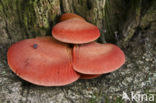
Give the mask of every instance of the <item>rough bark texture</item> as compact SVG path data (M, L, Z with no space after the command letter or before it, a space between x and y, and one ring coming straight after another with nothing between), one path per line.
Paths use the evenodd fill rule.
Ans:
M156 93L156 0L0 0L0 68L0 103L106 103L111 103L126 102L121 99L123 91L127 92L129 96L131 91L149 94L152 93ZM126 55L126 61L125 65L118 70L114 72L100 77L92 80L79 80L76 82L67 86L61 87L41 87L34 85L22 80L13 73L12 73L7 64L6 56L7 50L10 45L15 42L26 38L30 38L34 37L39 36L51 35L51 30L52 26L58 22L61 14L66 12L73 12L80 15L90 22L98 26L101 32L101 37L97 40L102 43L106 42L112 42L118 44L124 51Z

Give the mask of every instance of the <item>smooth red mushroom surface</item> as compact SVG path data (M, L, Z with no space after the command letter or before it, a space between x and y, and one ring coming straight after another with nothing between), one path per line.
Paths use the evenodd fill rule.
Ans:
M25 80L30 82L34 84L45 86L61 86L69 84L77 80L80 76L80 75L73 70L72 63L72 51L70 47L67 44L61 43L55 40L51 37L41 37L33 39L28 39L20 41L12 45L9 49L7 54L8 64L13 72L15 72L17 75Z
M84 74L80 74L80 79L93 79L98 77L102 75L101 74L93 75Z
M75 18L71 19L70 19L59 23L54 26L52 30L52 34L54 38L60 41L67 43L79 44L86 43L96 40L100 35L99 29L94 25L87 22L83 20Z
M60 21L64 21L72 18L77 18L82 20L86 20L84 18L76 14L72 13L65 13L61 16Z
M111 44L101 44L94 42L92 42L92 43L80 45L74 46L73 53L73 66L74 70L80 73L87 74L93 74L93 75L97 74L101 74L111 72L116 70L124 64L125 60L125 56L123 52L120 48L115 45Z

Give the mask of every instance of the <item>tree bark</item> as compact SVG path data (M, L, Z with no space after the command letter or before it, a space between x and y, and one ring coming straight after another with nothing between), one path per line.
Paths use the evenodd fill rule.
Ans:
M136 0L138 1L132 0L131 1L125 0L110 0L112 1L106 0L51 0L26 0L28 1L20 0L11 0L13 1L7 0L1 0L0 3L0 35L1 33L0 40L0 44L10 43L18 41L25 38L31 38L36 36L40 36L51 35L51 32L52 26L59 22L59 18L61 14L68 12L72 12L77 14L83 17L88 21L96 25L97 25L101 32L101 36L99 39L100 42L105 42L105 38L108 41L114 42L120 39L122 39L125 41L131 39L137 30L137 28L143 28L141 29L147 28L147 26L154 22L154 17L152 17L149 21L149 16L155 16L154 12L155 8L155 1L153 0L145 1L147 0Z

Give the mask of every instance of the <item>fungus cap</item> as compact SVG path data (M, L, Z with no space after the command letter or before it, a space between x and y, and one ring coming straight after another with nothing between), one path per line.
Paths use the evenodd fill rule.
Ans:
M12 71L16 73L21 78L34 84L45 86L61 86L69 84L77 80L80 76L80 75L73 70L72 63L72 57L71 48L69 48L67 44L64 44L59 42L55 40L50 37L41 37L33 39L28 39L20 41L12 45L9 49L7 55L8 63Z
M86 20L84 18L76 14L72 13L65 13L61 16L60 21L63 21L74 18L78 18L82 20Z
M71 19L70 19L59 23L54 26L52 30L52 34L54 38L60 41L67 43L79 44L86 43L96 40L100 35L99 29L94 25L87 22L86 21L75 18Z
M101 74L111 72L116 70L124 64L125 60L125 56L123 52L120 48L115 45L111 44L101 44L94 42L92 42L92 43L80 45L74 46L73 53L73 66L74 70L80 73L87 74L93 74L93 75L97 74Z

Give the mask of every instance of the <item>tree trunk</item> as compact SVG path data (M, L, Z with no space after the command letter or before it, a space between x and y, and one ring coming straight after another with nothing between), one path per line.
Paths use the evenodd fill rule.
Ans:
M0 0L0 57L2 58L0 61L0 82L2 87L0 90L0 103L7 103L5 102L14 103L24 103L65 103L63 102L72 103L80 103L91 102L91 103L103 101L110 101L114 102L114 99L110 97L115 95L115 101L122 101L116 94L122 94L120 92L124 91L128 88L127 92L131 90L141 90L141 86L137 88L136 86L138 82L140 83L148 82L148 77L152 78L152 81L150 85L145 85L144 88L149 88L148 90L156 90L156 88L153 88L156 82L154 77L152 73L155 73L154 66L155 68L156 59L154 58L156 55L156 34L156 0ZM106 75L91 81L85 81L81 80L68 86L55 88L57 87L48 88L36 86L28 83L18 78L12 73L7 65L6 54L8 47L9 46L17 41L38 36L42 36L51 35L51 30L54 25L59 22L60 15L68 12L75 13L85 18L89 22L97 26L101 33L101 37L96 41L103 43L107 42L116 43L123 49L126 54L127 58L127 62L122 69L118 71L113 74ZM142 82L130 81L129 78L136 80L137 76L141 78ZM147 77L143 78L146 73ZM147 68L151 68L150 70L146 70ZM123 80L126 76L128 78ZM128 68L124 70L123 68ZM115 87L113 86L118 85Z
M2 36L0 38L0 44L6 43L10 43L18 41L25 38L31 38L36 36L40 36L51 35L51 30L52 26L58 23L60 15L67 12L73 12L80 15L86 19L88 21L96 25L97 25L101 32L101 36L99 40L99 41L104 42L105 42L105 40L113 42L119 39L124 39L124 41L126 41L130 39L137 30L136 30L138 27L143 29L150 25L148 24L152 22L153 22L154 17L150 18L147 17L150 16L155 15L150 13L155 10L155 1L153 0L145 1L147 0L136 0L138 1L132 0L131 1L125 0L113 0L109 1L103 0L33 0L29 0L25 1L21 0L11 0L13 1L5 0L1 0L0 3L0 22L1 20L0 27L0 32Z

